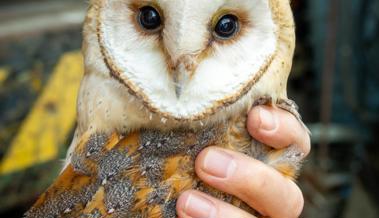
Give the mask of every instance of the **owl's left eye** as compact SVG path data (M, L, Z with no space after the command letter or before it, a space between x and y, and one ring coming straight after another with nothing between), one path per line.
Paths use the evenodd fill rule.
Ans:
M239 30L239 22L237 17L236 16L231 14L227 14L227 15L222 16L218 21L214 29L214 33L216 36L217 37L223 39L229 39L233 37Z
M151 31L157 30L161 25L161 18L159 13L154 7L150 6L145 6L139 9L139 14L138 19L141 26L145 29Z

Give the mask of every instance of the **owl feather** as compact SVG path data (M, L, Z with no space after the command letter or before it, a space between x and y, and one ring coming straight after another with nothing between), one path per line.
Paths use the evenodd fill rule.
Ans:
M295 179L304 155L296 145L280 150L275 150L255 140L248 134L246 126L247 113L253 104L266 104L282 108L292 113L301 121L295 103L287 99L286 90L287 78L291 68L295 39L292 13L288 0L222 0L218 1L184 0L173 1L157 0L153 1L121 0L91 0L84 26L83 52L85 60L85 74L81 84L77 105L78 125L61 174L24 217L92 217L167 218L176 217L175 205L180 194L189 189L197 189L259 216L256 211L237 198L208 186L197 177L194 168L195 157L206 147L214 146L241 152L267 164L291 179Z

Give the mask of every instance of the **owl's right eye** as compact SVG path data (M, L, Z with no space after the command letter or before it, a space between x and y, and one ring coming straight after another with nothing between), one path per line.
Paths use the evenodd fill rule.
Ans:
M150 6L145 6L139 9L139 15L138 17L139 23L141 26L143 28L149 31L153 31L159 29L161 25L161 18L159 13L154 7Z

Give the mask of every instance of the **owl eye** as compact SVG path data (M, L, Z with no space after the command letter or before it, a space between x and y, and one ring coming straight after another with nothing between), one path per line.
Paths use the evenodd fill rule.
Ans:
M139 9L139 15L138 17L140 25L145 29L150 31L158 29L161 25L161 18L159 13L156 9L151 6L145 6Z
M235 35L238 32L239 28L239 23L238 18L234 15L229 14L222 16L217 23L214 30L214 34L219 38L224 39L229 39Z

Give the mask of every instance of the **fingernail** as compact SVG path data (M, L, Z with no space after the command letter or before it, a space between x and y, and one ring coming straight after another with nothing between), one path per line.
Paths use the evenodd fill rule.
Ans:
M275 118L271 111L267 109L264 107L260 107L259 111L260 117L260 129L262 129L266 131L271 131L276 129L277 127L277 123Z
M204 172L218 178L227 178L234 173L235 170L237 165L232 156L222 151L212 149L214 150L209 150L207 153L202 167Z
M186 203L185 204L185 211L186 215L191 217L192 218L214 218L216 213L215 207L214 206L212 202L200 196L194 194L190 194L187 199Z

